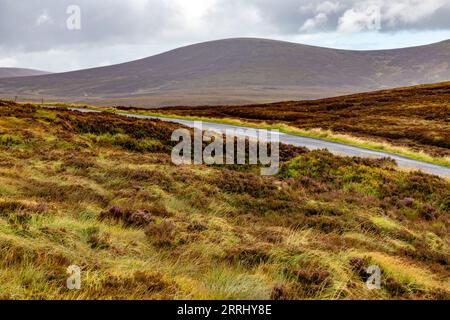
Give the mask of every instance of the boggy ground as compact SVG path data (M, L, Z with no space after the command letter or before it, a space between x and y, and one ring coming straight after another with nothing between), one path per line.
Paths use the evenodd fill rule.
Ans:
M416 151L423 151L435 157L450 156L450 82L359 94L316 100L283 102L277 103L254 105L214 107L213 106L199 107L177 107L158 109L158 113L215 118L230 118L256 122L265 122L271 124L285 124L297 128L330 130L335 133L341 133L406 147Z
M0 290L2 299L366 299L450 299L449 279L450 183L440 178L416 172L401 172L388 160L374 160L333 156L326 151L313 151L283 146L281 151L283 164L278 177L260 177L258 168L250 166L174 166L169 158L172 147L170 136L176 125L155 121L131 119L108 114L86 114L57 110L47 110L0 101ZM73 291L66 289L66 268L71 265L81 266L81 289ZM370 265L378 265L382 270L381 290L368 290L365 283L369 276L365 269Z

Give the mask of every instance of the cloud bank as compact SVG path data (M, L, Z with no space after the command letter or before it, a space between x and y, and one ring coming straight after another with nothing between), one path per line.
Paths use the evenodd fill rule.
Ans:
M144 46L152 45L156 48L164 49L168 46L174 46L206 40L242 36L273 37L287 39L297 36L312 37L317 34L336 33L350 34L365 32L389 33L442 30L450 31L450 0L396 0L328 0L324 1L312 0L190 0L104 0L100 1L84 0L0 0L0 61L17 61L21 55L44 52L54 56L79 50L84 50L86 54L96 51L96 64L100 63L98 53L103 49L115 47ZM69 5L78 5L81 11L81 30L68 30L67 25L68 15L66 11ZM104 63L112 57L105 53Z

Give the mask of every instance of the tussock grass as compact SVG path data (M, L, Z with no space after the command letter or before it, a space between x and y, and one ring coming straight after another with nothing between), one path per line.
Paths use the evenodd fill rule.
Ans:
M395 299L448 299L449 228L448 224L450 184L446 180L422 173L399 171L391 161L332 156L329 152L282 146L283 161L279 176L261 177L255 167L211 166L174 166L170 161L171 142L167 137L178 126L156 121L128 119L110 114L84 114L61 110L45 110L0 101L0 132L23 138L19 144L0 144L0 290L2 299ZM382 270L381 290L369 291L365 284L368 276L365 270L370 264L377 264ZM70 264L80 266L82 273L81 290L71 291L66 288L67 268Z

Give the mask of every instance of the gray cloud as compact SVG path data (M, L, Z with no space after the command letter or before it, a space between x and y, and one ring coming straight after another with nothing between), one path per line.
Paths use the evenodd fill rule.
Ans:
M380 32L392 32L406 30L419 30L450 29L450 2L446 0L398 0L394 1L390 0L310 0L306 1L292 0L279 1L263 0L247 0L246 5L255 7L265 22L277 28L278 32L294 34L302 33L336 31L360 25L362 27L353 29L357 31L364 31L361 21L370 16L371 9L375 7L379 9L381 27ZM229 2L236 2L240 0L223 0Z
M281 34L297 34L341 30L364 31L363 21L366 9L374 5L380 7L381 31L394 31L408 29L420 30L435 29L450 29L450 3L446 0L399 0L395 1L385 0L334 0L318 1L286 0L282 1L264 0L212 0L208 3L214 3L204 15L196 18L202 23L203 30L191 30L189 18L180 6L181 1L145 0L105 0L101 1L83 0L27 0L23 1L11 0L0 0L0 32L1 46L9 48L19 47L26 51L47 49L63 45L89 43L96 45L108 43L134 43L145 39L184 36L195 38L197 33L201 34L207 32L223 35L249 31L253 33L266 32ZM66 7L74 2L82 9L82 30L73 32L66 29ZM194 7L196 1L191 1ZM209 2L199 0L205 4Z
M141 0L131 0L127 1L117 0L98 1L86 0L77 0L76 4L81 8L82 29L78 31L67 30L66 23L69 16L66 12L68 6L74 4L74 0L46 0L32 1L0 0L0 32L1 46L10 48L19 47L25 50L43 50L64 45L90 43L96 45L107 43L124 43L138 41L143 37L156 37L176 19L178 14L177 10L169 5L167 1Z
M374 17L367 10L372 7L379 8L380 33L390 33L400 31L450 30L450 1L446 0L310 0L160 0L23 0L0 0L0 63L13 65L16 60L33 59L30 54L46 53L61 65L65 53L72 53L68 58L72 68L94 65L105 62L117 62L117 58L105 51L114 47L130 52L124 60L146 55L145 50L152 46L155 50L178 46L184 44L214 39L241 36L272 37L282 39L326 33L362 32L369 30ZM66 28L67 6L75 4L81 8L82 20L82 30L71 31ZM93 55L95 51L95 58L90 62L80 54ZM74 52L83 50L76 57ZM57 68L51 63L51 69Z

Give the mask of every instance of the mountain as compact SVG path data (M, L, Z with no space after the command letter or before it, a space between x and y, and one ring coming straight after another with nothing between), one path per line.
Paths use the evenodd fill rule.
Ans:
M140 60L116 65L71 72L24 78L0 80L0 95L14 94L37 98L43 96L48 99L99 104L130 104L141 106L247 103L316 98L387 88L437 82L450 80L450 41L416 47L390 50L362 51L339 50L264 39L239 38L202 43L181 48Z
M24 77L40 75L49 74L48 72L37 70L32 69L16 68L12 68L0 67L0 78Z

